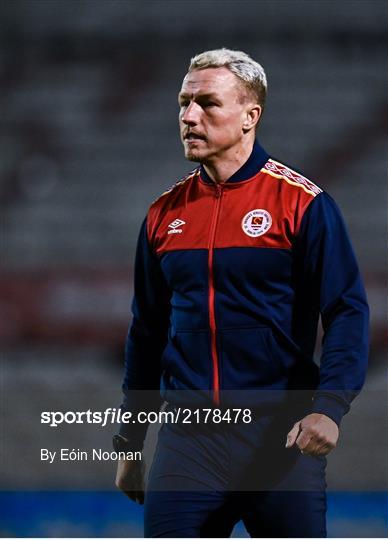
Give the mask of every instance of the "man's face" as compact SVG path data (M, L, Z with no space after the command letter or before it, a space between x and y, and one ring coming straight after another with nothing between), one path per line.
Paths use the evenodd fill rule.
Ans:
M206 162L215 159L222 158L224 152L235 146L236 150L243 139L243 124L247 117L247 101L243 99L245 90L237 77L225 67L211 68L189 72L185 77L178 97L180 109L179 119L181 138L185 152L185 157L192 161Z

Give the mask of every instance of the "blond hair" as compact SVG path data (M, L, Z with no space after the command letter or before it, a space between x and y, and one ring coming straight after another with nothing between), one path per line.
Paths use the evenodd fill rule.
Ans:
M221 48L200 53L192 58L189 67L189 72L209 68L226 67L242 82L250 97L254 97L257 101L259 105L264 106L267 93L267 80L265 72L262 66L254 60L245 52Z

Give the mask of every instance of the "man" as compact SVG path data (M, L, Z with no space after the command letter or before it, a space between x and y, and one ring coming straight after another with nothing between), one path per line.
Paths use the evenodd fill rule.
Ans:
M250 418L245 422L224 421L164 424L161 429L145 495L145 535L167 537L229 536L235 523L242 518L251 536L326 537L325 457L337 444L340 420L363 385L367 361L368 308L360 275L342 218L333 200L310 180L269 156L254 139L264 106L267 88L265 70L245 53L223 49L205 52L193 58L179 94L179 125L186 158L201 165L152 204L140 233L136 258L133 320L127 340L124 410L136 411L160 407L159 399L145 392L160 388L169 410L178 414L183 406L219 408L222 415L240 406ZM116 483L132 500L143 501L140 469L135 463L120 461ZM123 425L114 445L116 449L142 447L146 426L137 424ZM319 315L325 330L320 368L312 361Z

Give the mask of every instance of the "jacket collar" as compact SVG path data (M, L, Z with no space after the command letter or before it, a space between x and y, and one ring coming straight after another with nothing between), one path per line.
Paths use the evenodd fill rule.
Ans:
M236 171L227 181L227 183L233 183L242 181L247 180L251 178L257 174L262 168L268 160L269 156L266 152L260 145L256 139L250 156L247 161L243 164L241 168ZM212 184L214 183L207 173L203 165L201 163L200 168L200 174L201 178L204 182Z

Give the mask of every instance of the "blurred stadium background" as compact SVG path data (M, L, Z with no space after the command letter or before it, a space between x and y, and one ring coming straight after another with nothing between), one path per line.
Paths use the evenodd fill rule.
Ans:
M133 258L138 229L151 201L192 167L183 158L178 134L176 95L191 56L203 50L223 46L244 50L264 65L269 79L269 100L258 138L271 154L300 169L334 196L344 212L366 282L372 313L370 369L366 389L354 404L353 413L344 419L339 448L330 457L328 471L329 499L329 536L387 536L387 358L388 347L387 264L387 169L388 99L387 85L388 3L383 0L258 0L254 1L176 0L2 0L0 6L0 202L2 210L2 249L0 282L1 344L1 432L0 535L9 536L142 536L141 510L114 491L112 465L80 472L67 466L53 478L26 449L37 440L38 420L30 411L57 410L96 410L119 405L124 341L129 320ZM55 435L58 447L70 445L59 430ZM244 528L237 526L235 536L244 536ZM69 443L82 447L82 439Z

